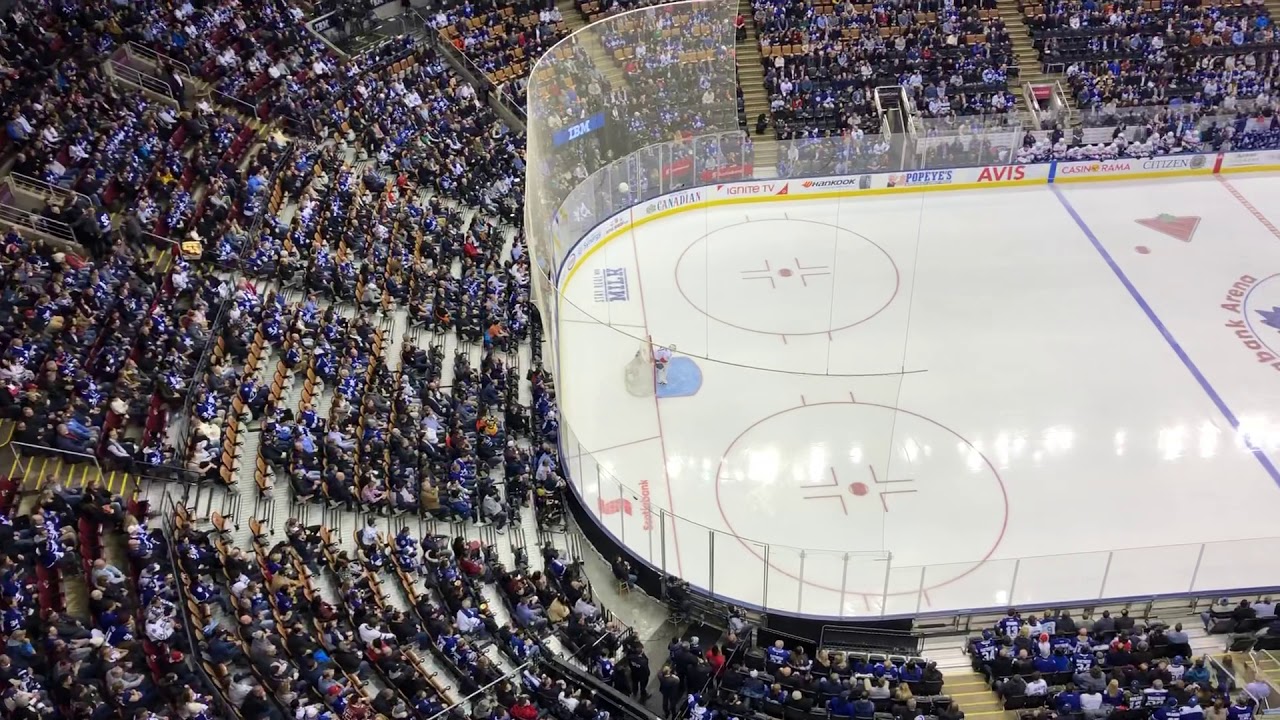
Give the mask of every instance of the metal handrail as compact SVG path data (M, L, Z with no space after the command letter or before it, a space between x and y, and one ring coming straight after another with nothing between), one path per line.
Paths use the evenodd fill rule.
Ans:
M158 66L168 65L190 77L195 77L191 71L188 65L175 59L170 56L147 47L136 42L132 41L128 43L127 50L131 53L139 55L150 62Z
M219 104L230 106L235 108L241 112L246 114L251 118L257 119L257 108L248 102L220 91L214 90L213 94L216 98Z
M72 189L59 186L31 176L16 172L11 172L8 176L11 186L16 189L20 189L31 194L43 194L66 198L68 197L81 198L92 203L89 197Z
M0 205L0 224L11 225L50 236L67 243L79 247L73 232L68 224L62 221L50 218L10 205Z
M14 441L10 443L18 456L27 459L44 456L55 455L67 458L80 458L79 462L90 462L98 470L98 478L103 477L101 464L97 456L92 454L64 450L51 446L42 446ZM23 452L21 448L27 448L32 451L29 455ZM29 461L24 471L24 476L31 466Z
M177 99L169 85L156 77L142 72L134 68L130 67L115 59L109 60L112 73L120 80L137 86L142 89L158 94L175 103Z
M1061 123L1063 127L1072 127L1076 123L1079 114L1079 110L1071 106L1070 101L1071 96L1065 92L1060 80L1054 80L1055 91L1062 101L1064 106L1065 122Z
M162 236L145 230L141 233L144 239L148 240L158 247L162 247L166 245L172 246L181 244L180 240L175 238Z

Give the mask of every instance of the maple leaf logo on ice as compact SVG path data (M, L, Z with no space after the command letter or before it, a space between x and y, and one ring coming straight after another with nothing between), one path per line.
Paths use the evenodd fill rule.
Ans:
M1262 316L1264 324L1275 329L1280 330L1280 307L1274 307L1270 310L1257 310L1258 314Z

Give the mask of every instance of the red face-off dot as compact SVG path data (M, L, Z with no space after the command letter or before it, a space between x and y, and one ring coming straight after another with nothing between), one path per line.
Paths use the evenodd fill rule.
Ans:
M1134 249L1140 254L1147 254L1151 252L1149 247L1145 246L1138 246Z
M792 269L786 268L782 268L778 270L778 275L782 277L790 277L793 273Z
M856 496L864 496L869 492L868 487L865 483L859 482L854 482L849 487L849 491Z

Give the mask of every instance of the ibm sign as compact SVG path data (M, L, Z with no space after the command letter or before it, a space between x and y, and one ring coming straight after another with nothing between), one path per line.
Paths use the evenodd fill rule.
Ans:
M588 134L603 127L605 123L605 113L598 113L574 125L563 128L555 133L553 137L553 146L559 146Z

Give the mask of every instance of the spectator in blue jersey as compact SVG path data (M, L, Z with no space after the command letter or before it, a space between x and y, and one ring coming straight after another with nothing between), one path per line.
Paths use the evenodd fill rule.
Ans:
M998 633L1007 636L1016 636L1023 623L1015 608L1009 608L1006 616L997 622L995 628Z
M866 720L875 716L875 704L870 700L864 691L858 697L853 704L853 717L857 720Z
M786 649L784 641L779 639L771 646L766 649L766 670L771 673L776 673L779 668L787 665L790 655Z
M1053 673L1058 671L1054 661L1054 655L1037 655L1032 661L1032 665L1036 672L1043 673Z
M827 703L827 708L831 715L850 717L854 716L854 702L849 692L845 691L830 698Z
M1059 692L1053 699L1054 707L1061 715L1070 715L1081 711L1081 702L1080 695L1073 683L1068 683L1063 691Z
M971 656L972 654L975 669L984 664L988 664L994 661L997 655L999 648L998 644L995 639L995 633L991 630L984 630L981 638L972 642L969 648Z
M1162 679L1155 679L1150 687L1146 688L1142 691L1143 699L1142 706L1150 708L1159 708L1164 706L1169 697L1169 691L1165 688Z
M1180 709L1180 713L1179 720L1204 720L1205 716L1203 710L1200 706L1198 698L1193 694L1188 698L1186 702Z
M1228 720L1253 720L1255 712L1256 702L1242 693L1231 705L1227 711L1227 716Z

